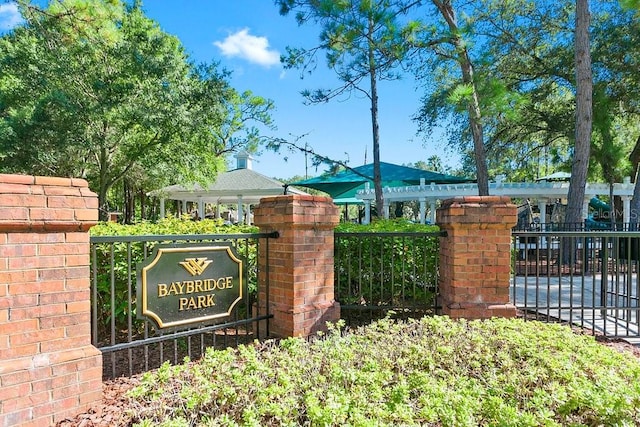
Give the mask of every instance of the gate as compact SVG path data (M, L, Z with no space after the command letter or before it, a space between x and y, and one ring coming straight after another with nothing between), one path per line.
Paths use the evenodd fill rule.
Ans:
M640 232L620 231L599 231L553 232L513 231L513 251L512 302L529 318L547 321L561 321L590 330L594 333L640 342L640 308L639 303L640 285L638 281Z
M258 337L269 335L268 319L273 316L267 312L260 313L258 307L270 304L257 304L258 251L269 251L269 241L277 237L277 233L243 233L238 234L140 236L107 236L91 237L91 289L92 311L92 342L103 354L103 378L111 378L139 373L158 367L165 361L179 363L186 357L197 358L209 347L221 348L251 342ZM205 244L231 246L242 261L242 281L245 285L242 299L235 306L229 317L222 320L209 320L190 327L159 328L153 321L137 318L136 312L139 302L136 296L136 266L149 258L157 246L173 246L183 244L198 245Z
M335 298L340 303L341 317L349 325L357 325L367 323L393 312L396 318L419 317L436 314L437 306L438 251L440 232L335 232Z

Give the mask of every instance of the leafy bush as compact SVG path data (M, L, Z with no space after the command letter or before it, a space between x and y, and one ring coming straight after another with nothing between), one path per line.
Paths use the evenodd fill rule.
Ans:
M128 331L128 317L132 317L132 335L141 332L144 323L135 319L136 303L135 299L136 265L151 255L154 246L160 243L167 243L175 240L169 239L166 236L187 235L197 239L199 235L214 234L231 234L257 232L257 227L245 225L228 226L221 220L213 220L191 221L188 216L182 219L168 217L156 223L144 222L133 225L124 225L112 222L102 222L90 229L91 237L104 236L165 236L156 238L151 237L144 242L130 242L98 243L93 245L92 262L96 267L97 309L99 336L110 336L107 332L109 324L113 321L116 331ZM249 279L249 290L254 292L257 286L255 276L256 247L254 241L238 240L235 249L247 260ZM113 275L113 291L112 288L112 273Z
M297 338L218 351L210 349L200 361L176 366L163 365L159 370L144 375L140 384L129 393L132 414L139 426L288 425L360 425L489 426L640 425L640 364L636 359L599 344L591 336L577 335L565 326L512 319L495 319L484 321L457 321L444 317L426 317L420 320L402 322L386 319L346 333L332 327L328 336L310 342Z
M369 225L341 224L335 232L349 234L338 234L335 241L336 249L336 298L343 306L356 305L388 309L416 309L434 306L437 282L438 238L436 233L439 229L435 226L411 223L405 220L380 220Z
M220 234L257 232L259 228L249 225L225 225L223 220L219 219L207 219L199 221L193 221L187 214L184 218L178 218L169 216L155 223L145 221L132 225L125 225L113 222L102 222L91 228L90 232L92 236L129 236L152 235L177 235L200 234Z

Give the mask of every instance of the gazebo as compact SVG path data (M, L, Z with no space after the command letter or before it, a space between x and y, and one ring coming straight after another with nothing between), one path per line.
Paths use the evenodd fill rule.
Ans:
M355 203L365 203L365 223L370 222L370 201L360 196L361 192L373 187L373 164L371 163L338 172L334 174L328 173L312 178L292 183L294 185L320 190L330 195L336 204ZM389 202L396 201L386 197L386 193L394 189L418 185L426 183L449 184L470 183L472 179L450 175L404 166L384 162L380 162L382 185L385 190L384 205L385 217L388 217ZM421 206L421 217L424 221L424 206Z
M198 218L205 218L205 204L212 204L216 206L216 217L220 219L220 206L230 204L237 206L237 214L235 219L239 223L251 224L251 206L256 204L264 197L285 194L308 194L295 188L287 186L281 182L256 172L252 168L252 158L247 152L240 152L235 157L237 161L237 168L223 173L217 176L215 182L205 188L197 184L190 186L174 185L150 192L149 195L160 198L160 216L165 217L165 200L177 200L182 202L185 213L188 202L197 203Z

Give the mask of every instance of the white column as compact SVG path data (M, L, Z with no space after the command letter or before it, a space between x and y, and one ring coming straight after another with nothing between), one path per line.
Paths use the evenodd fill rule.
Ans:
M431 224L435 224L436 222L436 199L431 199L430 204L430 220Z
M247 225L251 225L252 223L252 218L251 205L247 205L246 219L246 223Z
M220 205L221 207L219 200L216 203L216 218L219 219L221 218Z
M238 224L244 223L244 220L243 215L244 217L243 210L242 199L242 195L240 195L238 196L237 207L237 213L238 211L237 220Z
M623 226L627 226L630 222L631 218L631 210L630 206L631 198L630 196L622 196L623 208ZM614 206L612 206L612 211L614 208Z
M389 219L389 204L387 200L385 199L383 202L383 218L388 219Z
M165 200L166 199L162 198L160 200L160 219L166 218L165 217Z
M540 214L540 227L541 231L546 231L546 208L548 200L546 199L538 199L538 206Z
M371 201L369 200L365 200L364 203L365 209L363 223L366 224L370 224L371 218Z
M198 215L199 219L203 219L205 218L204 203L203 199L199 197L198 202Z
M540 216L540 221L539 223L541 231L546 231L546 211L547 199L538 199L538 205ZM541 237L540 244L541 248L547 248L547 237Z
M184 215L184 214L188 214L187 203L188 203L187 200L182 200L182 210L181 214Z
M426 199L424 198L420 198L419 207L419 222L422 224L426 223L425 222L426 216Z

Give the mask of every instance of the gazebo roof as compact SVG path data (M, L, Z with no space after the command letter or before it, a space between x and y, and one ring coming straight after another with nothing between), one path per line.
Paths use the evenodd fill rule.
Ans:
M250 204L258 203L260 199L264 197L284 194L285 186L282 182L268 177L252 170L250 162L245 162L246 168L239 168L219 174L214 182L205 188L198 184L193 184L192 186L178 185L168 186L148 194L159 198L195 202L201 200L206 203L235 204L241 196L243 203ZM287 194L308 194L293 187L287 187ZM245 160L249 159L248 155L238 155L238 160Z
M354 197L358 190L364 189L366 182L373 186L373 164L371 163L333 174L326 174L291 184L316 189L327 193L335 199ZM474 180L463 177L460 177L404 166L384 162L380 162L382 187L395 187L411 185L419 185L421 181L429 183L433 182L438 184L470 182Z

